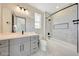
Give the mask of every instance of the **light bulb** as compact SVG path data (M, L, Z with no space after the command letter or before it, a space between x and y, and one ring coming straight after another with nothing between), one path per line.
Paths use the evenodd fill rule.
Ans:
M28 15L29 14L28 10L25 10L26 14Z
M23 7L22 10L23 11L24 11Z
M18 5L17 7L17 11L20 11L20 7Z

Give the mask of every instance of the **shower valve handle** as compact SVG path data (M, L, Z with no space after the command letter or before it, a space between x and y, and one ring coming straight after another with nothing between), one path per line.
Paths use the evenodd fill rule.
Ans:
M79 24L79 20L73 20L74 25L75 24Z

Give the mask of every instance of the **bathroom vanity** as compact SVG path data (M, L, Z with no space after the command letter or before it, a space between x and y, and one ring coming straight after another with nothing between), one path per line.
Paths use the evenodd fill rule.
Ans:
M39 47L38 44L39 46L38 42L39 44L39 35L33 32L26 32L28 33L24 33L22 36L22 33L0 33L0 56L28 56L33 54L38 51Z

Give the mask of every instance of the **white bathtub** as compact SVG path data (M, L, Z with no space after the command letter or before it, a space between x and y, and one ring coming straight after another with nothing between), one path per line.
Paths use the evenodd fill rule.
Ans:
M49 55L54 55L57 56L55 55L62 56L70 56L75 55L73 56L77 55L77 47L76 46L66 42L52 38L48 39L47 39L46 43L47 47L47 52L51 54ZM43 41L42 40L42 42L43 42Z

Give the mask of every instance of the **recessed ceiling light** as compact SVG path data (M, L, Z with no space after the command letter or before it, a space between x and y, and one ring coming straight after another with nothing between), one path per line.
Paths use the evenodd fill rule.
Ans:
M56 9L60 8L58 7L60 6L56 6Z

